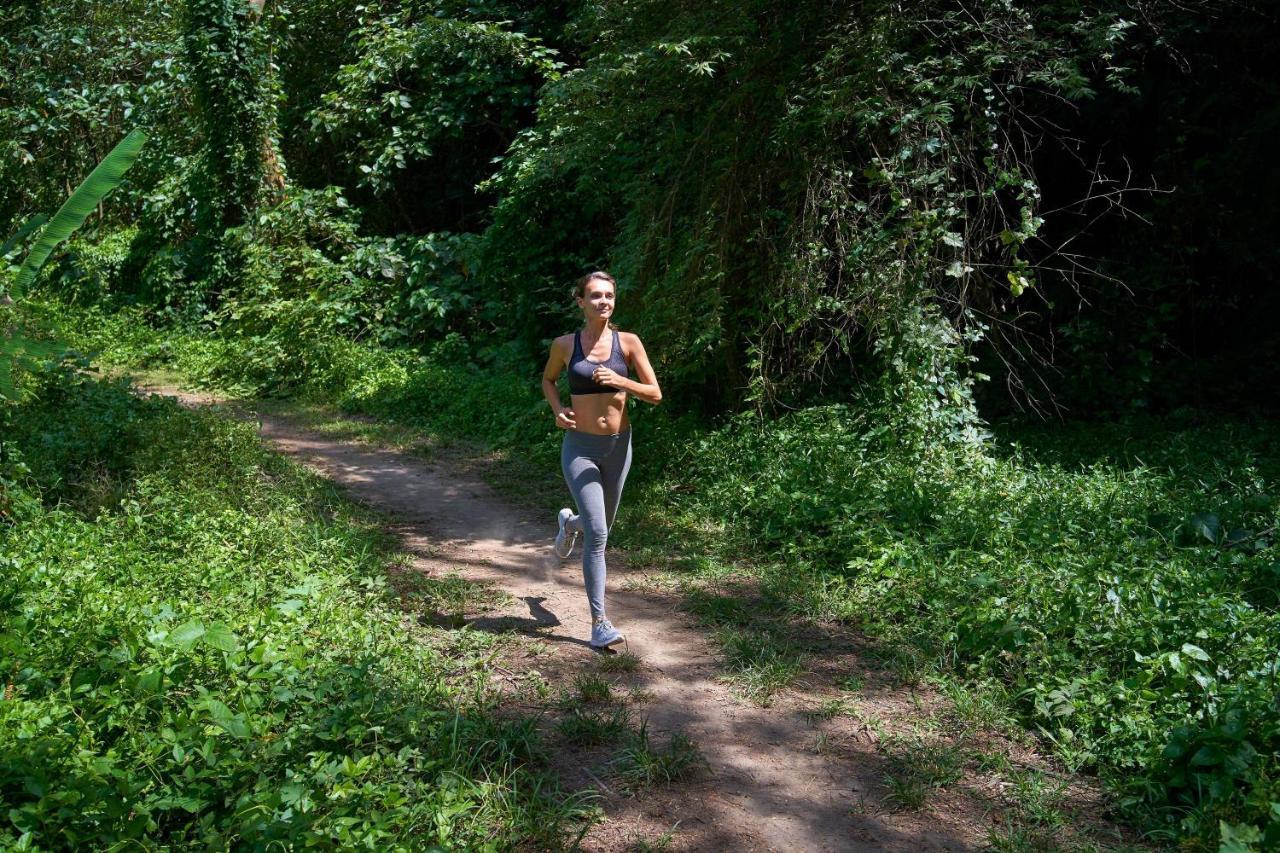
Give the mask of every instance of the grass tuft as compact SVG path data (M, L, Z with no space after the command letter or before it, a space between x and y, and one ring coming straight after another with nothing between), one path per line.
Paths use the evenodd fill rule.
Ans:
M727 671L723 678L745 696L761 705L768 705L774 695L792 682L803 670L801 653L780 632L722 628L715 633L715 638L723 649Z
M919 810L927 802L930 791L950 785L961 778L965 755L958 745L942 743L926 743L917 738L893 738L884 744L890 754L885 779L887 789L886 800L895 808L906 811Z
M601 673L629 673L634 672L639 668L640 659L636 654L629 652L619 652L611 655L602 655L598 657L597 667Z
M674 842L676 830L679 825L678 821L674 825L652 840L639 836L633 837L629 842L627 848L628 853L662 853L671 849Z
M598 675L586 674L580 674L574 678L574 685L583 702L594 704L610 702L613 697L611 685Z
M612 762L613 770L619 781L632 792L657 785L666 784L689 777L707 763L692 740L681 732L674 733L665 749L655 748L650 739L646 721L631 737Z
M575 709L559 722L557 728L561 735L572 744L583 747L593 746L616 741L628 733L631 722L631 715L627 706L615 706L606 710L594 711Z

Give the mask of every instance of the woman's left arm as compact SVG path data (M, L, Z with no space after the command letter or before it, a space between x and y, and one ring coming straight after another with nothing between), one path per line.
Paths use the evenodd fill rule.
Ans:
M656 405L662 401L662 393L656 377L643 346L638 336L632 333L621 333L620 338L623 342L625 358L634 369L638 381L622 377L607 368L597 368L595 372L598 383L625 391L647 402Z

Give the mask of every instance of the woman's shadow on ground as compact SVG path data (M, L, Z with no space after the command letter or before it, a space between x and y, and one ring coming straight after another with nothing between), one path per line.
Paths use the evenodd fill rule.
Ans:
M496 634L521 633L548 641L573 644L591 648L589 642L581 638L558 634L547 630L561 626L561 620L551 611L544 606L545 597L526 596L521 599L528 607L530 616L526 617L511 615L466 617L461 614L440 612L424 612L419 615L419 622L453 630L465 627ZM607 648L604 652L613 652Z

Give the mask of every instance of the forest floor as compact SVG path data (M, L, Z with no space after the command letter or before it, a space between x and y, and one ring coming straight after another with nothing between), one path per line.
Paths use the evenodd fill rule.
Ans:
M221 406L229 415L254 419L270 445L345 487L353 498L382 512L404 558L393 569L391 582L404 596L405 619L501 636L491 667L504 692L497 712L538 717L563 788L597 790L603 815L581 842L584 850L1033 850L1133 848L1133 837L1105 820L1106 803L1094 780L1065 773L1037 751L1034 740L985 713L973 700L920 683L902 684L856 633L797 625L809 648L820 649L802 675L761 705L725 678L722 647L689 607L686 597L653 580L659 575L611 548L608 611L629 641L620 652L597 653L587 645L590 629L577 549L567 561L552 554L555 520L492 488L483 452L429 442L370 441L319 429L300 407L242 401ZM179 390L170 380L143 377L139 389L176 397L186 406L219 404L214 395ZM423 578L438 581L431 596L415 594Z

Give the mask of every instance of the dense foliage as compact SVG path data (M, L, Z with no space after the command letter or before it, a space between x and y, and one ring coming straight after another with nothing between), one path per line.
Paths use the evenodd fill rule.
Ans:
M123 290L198 323L222 257L241 258L240 244L278 240L266 226L226 236L255 202L254 173L279 187L285 153L298 180L285 193L336 192L361 237L334 244L321 230L294 241L346 264L336 289L312 287L313 302L363 295L365 285L434 295L369 313L344 331L356 335L388 318L412 342L455 330L475 339L513 341L528 360L569 320L565 284L586 266L612 266L630 295L624 320L648 337L676 399L705 400L709 406L796 406L847 395L852 387L884 375L915 423L972 440L978 427L969 401L984 373L999 379L982 398L992 412L1010 404L1120 410L1203 399L1217 369L1236 393L1257 400L1272 375L1243 349L1264 335L1246 301L1263 293L1250 272L1275 266L1251 235L1267 233L1272 213L1230 187L1275 180L1275 168L1259 153L1272 113L1247 108L1273 100L1277 85L1264 60L1274 21L1248 4L1211 0L1164 8L1125 2L919 4L907 14L895 4L577 4L270 1L258 16L249 4L192 2L184 12L139 0L67 4L63 17L29 3L5 12L5 67L16 70L0 96L0 119L12 139L3 222L51 207L59 175L82 173L107 134L143 122L158 138L130 192L145 205ZM452 247L415 281L412 242ZM115 29L122 20L148 20L146 35ZM1106 381L1076 381L1084 369Z
M715 429L637 408L632 419L642 439L617 535L623 545L662 552L677 543L685 572L749 559L767 596L799 615L856 624L912 663L1006 692L1016 712L1044 737L1069 768L1100 771L1115 795L1116 811L1143 825L1156 840L1213 839L1222 830L1272 845L1280 839L1275 778L1280 769L1280 693L1275 689L1280 641L1276 530L1280 523L1280 438L1272 425L1223 422L1187 411L1171 424L1148 418L1056 429L1001 428L988 453L921 451L889 428L874 404L820 406L768 421L746 413ZM552 482L560 449L535 388L522 378L469 365L457 338L449 338L426 357L356 344L318 351L295 390L354 411L420 427L438 435L477 438L527 459ZM74 314L62 328L69 338L126 364L165 364L223 386L260 392L264 373L250 342L154 334L126 317ZM548 513L562 501L552 489Z
M407 628L386 592L385 556L376 534L330 486L262 450L251 427L179 409L172 401L135 399L124 386L57 371L28 388L28 402L9 409L0 472L0 667L6 682L0 708L0 795L7 807L0 842L50 849L137 843L237 847L336 845L396 849L508 849L517 841L556 846L573 835L566 823L583 813L572 801L561 801L539 767L540 747L529 720L497 720L483 703L484 683L451 687L441 673L455 669L466 648L440 648Z
M263 193L269 158L274 158L274 143L269 134L273 112L266 91L271 69L264 40L264 28L256 24L256 7L237 0L191 0L186 6L182 30L183 45L202 142L184 179L194 204L189 276L205 283L203 299L214 305L224 291L234 289L246 273L243 242L226 232L244 226Z
M7 234L44 211L134 123L147 125L154 140L118 199L44 274L53 322L78 344L120 364L167 364L208 383L253 394L308 394L368 413L520 449L554 470L554 434L532 383L548 338L576 323L567 289L584 269L606 266L620 277L619 321L643 335L665 389L663 411L636 413L637 428L670 447L662 465L637 466L635 520L674 516L681 542L712 524L724 535L702 545L719 560L748 551L779 600L813 617L850 620L964 678L998 685L1068 763L1106 774L1125 813L1168 840L1280 845L1280 711L1276 697L1275 430L1248 415L1275 406L1274 289L1277 167L1266 143L1276 123L1275 15L1246 1L832 3L470 0L268 0L260 9L226 0L57 0L0 10L0 220ZM1121 419L1047 429L989 424L1017 408Z
M180 6L143 0L115 3L76 0L55 4L28 2L7 4L0 11L0 158L0 234L7 238L25 217L40 212L51 214L64 199L68 189L91 170L130 128L148 127L153 140L131 183L113 201L117 217L132 218L142 191L171 174L174 154L185 150L179 141L192 137L194 115L176 40Z
M1046 737L1070 768L1097 767L1113 787L1120 813L1144 816L1153 838L1213 837L1224 822L1266 828L1264 850L1279 843L1280 696L1276 690L1280 620L1275 532L1280 516L1276 431L1189 418L1172 426L1144 419L1044 436L1021 429L1018 441L992 458L931 458L905 452L860 413L843 407L815 407L761 427L744 421L690 444L678 461L681 483L697 485L664 496L694 518L724 518L729 540L750 541L785 560L766 573L778 596L814 615L858 621L874 634L900 639L943 668L1006 685L1023 717Z

